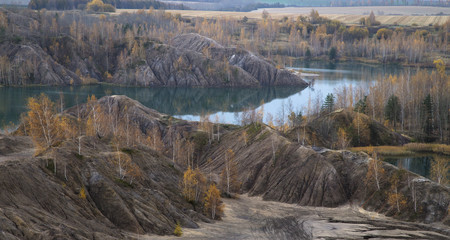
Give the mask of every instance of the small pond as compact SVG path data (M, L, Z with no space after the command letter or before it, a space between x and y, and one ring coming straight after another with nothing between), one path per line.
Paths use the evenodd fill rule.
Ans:
M431 178L430 173L433 161L436 157L445 158L450 161L450 156L439 155L435 154L416 154L411 156L391 157L384 157L383 160L396 166L400 168L403 168L410 171L418 174L427 178Z

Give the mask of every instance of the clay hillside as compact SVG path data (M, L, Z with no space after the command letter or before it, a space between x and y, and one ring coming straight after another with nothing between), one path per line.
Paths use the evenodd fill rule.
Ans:
M71 108L57 118L72 124L64 125L65 137L55 137L56 141L48 147L33 136L32 119L22 125L13 136L0 135L0 226L2 239L138 239L138 234L173 235L177 222L185 229L196 228L202 223L215 221L214 226L220 226L221 221L211 220L204 207L195 200L188 200L185 189L186 169L196 168L205 174L204 180L216 184L223 193L223 197L246 194L268 200L305 206L317 206L333 208L351 203L356 204L367 210L392 216L400 221L420 221L413 228L426 229L444 236L448 234L450 194L449 188L407 171L399 169L387 163L377 162L366 154L315 148L292 141L273 129L261 123L255 122L243 127L230 125L214 125L208 122L190 122L176 119L147 108L135 101L124 96L108 96L98 100L92 99L86 104ZM366 180L369 171L373 171L373 162L384 170L378 182ZM234 175L231 190L227 189L223 178L226 165ZM391 189L402 195L400 210L392 202ZM109 124L96 125L97 118ZM445 227L440 228L424 223L432 223Z
M409 142L410 138L393 131L382 124L370 118L365 114L349 110L339 109L330 113L323 112L318 116L293 128L287 133L287 137L293 141L299 142L310 145L331 148L342 148L338 144L343 144L348 147L367 146L398 145L402 145ZM345 144L339 140L339 130L344 131L347 137Z
M91 84L101 82L106 82L120 85L143 86L223 87L297 86L306 87L307 83L298 76L287 70L277 68L273 63L251 53L247 51L234 48L226 48L206 37L195 34L185 34L177 36L164 42L145 36L129 38L127 43L123 37L124 32L115 32L122 37L100 35L85 35L81 33L82 29L71 25L65 21L61 21L61 26L54 26L51 32L35 27L51 23L52 19L37 12L29 12L25 15L0 8L0 15L10 23L5 27L1 27L0 42L0 56L2 56L2 65L5 69L0 78L0 85L68 85ZM74 14L73 18L82 18L90 25L98 17L88 15L78 16L73 13L67 13L67 15ZM131 19L111 18L114 24L123 23L126 32ZM69 30L76 34L76 38L64 32ZM145 23L145 19L134 20Z

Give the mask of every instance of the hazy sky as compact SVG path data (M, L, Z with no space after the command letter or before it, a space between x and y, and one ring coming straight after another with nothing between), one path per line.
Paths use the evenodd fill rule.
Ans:
M0 4L19 4L26 5L28 4L30 0L0 0Z

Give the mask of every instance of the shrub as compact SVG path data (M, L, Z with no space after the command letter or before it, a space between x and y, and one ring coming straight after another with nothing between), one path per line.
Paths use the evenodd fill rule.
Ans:
M82 199L86 199L86 192L84 187L82 187L79 193L79 198Z
M19 44L22 40L23 39L19 36L14 35L12 38L12 42L16 44Z
M115 7L110 4L105 4L101 1L103 0L93 0L93 1L88 3L86 9L89 12L115 12Z
M179 237L182 236L182 230L181 226L179 222L177 222L176 226L173 233L174 233L174 235Z
M378 30L376 34L376 37L379 39L383 38L386 39L390 38L392 36L393 32L392 30L386 28L382 28Z
M81 77L82 83L84 85L88 85L97 84L98 82L98 80L94 78L92 78L88 76L84 77Z

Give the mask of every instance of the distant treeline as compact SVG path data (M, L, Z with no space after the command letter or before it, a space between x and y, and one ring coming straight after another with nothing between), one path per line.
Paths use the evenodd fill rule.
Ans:
M219 10L226 11L232 11L247 12L255 10L261 8L282 8L286 7L286 5L278 3L249 3L251 4L240 5L228 6L219 8Z
M155 9L187 9L184 5L180 4L176 4L164 3L159 1L151 0L104 0L103 2L106 4L112 4L115 8L124 9L138 9L149 8L153 7ZM28 7L31 9L35 9L37 10L45 8L51 10L60 10L81 9L79 10L85 9L87 4L91 0L30 0Z
M353 1L346 0L301 0L303 1L295 0L259 0L257 1L268 3L273 3L278 2L282 4L303 7L334 7L357 6L450 6L450 1L440 0L394 0L351 0Z

